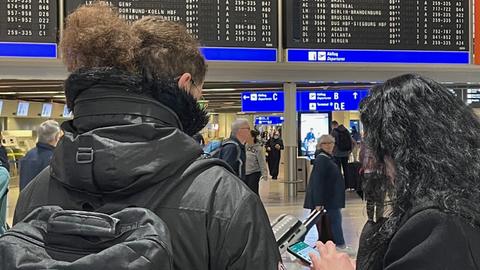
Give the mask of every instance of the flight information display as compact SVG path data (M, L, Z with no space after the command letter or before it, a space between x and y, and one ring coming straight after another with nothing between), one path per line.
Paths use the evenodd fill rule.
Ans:
M57 54L56 50L57 34L57 20L58 12L57 0L0 0L0 57L36 57L55 58Z
M469 63L469 17L470 11L469 0L413 0L409 1L399 0L285 0L286 6L286 48L293 48L328 49L324 52L318 51L303 52L302 58L294 50L293 57L289 61L330 62L416 62L418 57L426 57L425 63L445 62L450 63ZM362 50L366 53L363 58L354 52L354 50ZM421 53L407 54L402 54L402 52L416 51ZM389 54L388 51L401 51L396 54ZM388 53L374 53L381 50ZM428 54L433 51L437 54ZM438 56L442 59L433 59Z
M55 43L57 40L57 0L0 0L0 42L21 42L44 43Z
M136 20L149 15L157 15L173 21L180 21L184 23L191 34L201 41L202 46L211 47L234 47L257 48L277 48L278 0L124 0L106 1L117 7L122 17L130 21ZM81 4L94 2L82 0L69 0L64 3L68 14Z

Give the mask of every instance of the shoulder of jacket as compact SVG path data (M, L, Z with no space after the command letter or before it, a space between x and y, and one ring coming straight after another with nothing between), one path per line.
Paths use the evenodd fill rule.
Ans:
M212 166L202 171L200 174L196 175L189 189L191 192L190 197L194 196L196 199L190 201L195 201L195 207L203 207L215 217L223 220L227 220L231 218L236 210L238 209L251 194L250 190L242 182L239 178L223 166Z

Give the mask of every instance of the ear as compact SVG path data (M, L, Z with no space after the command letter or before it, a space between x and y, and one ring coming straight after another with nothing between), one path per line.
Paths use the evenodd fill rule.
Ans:
M192 79L192 75L189 73L185 73L181 75L178 81L178 87L181 89L188 90L189 88L190 83Z

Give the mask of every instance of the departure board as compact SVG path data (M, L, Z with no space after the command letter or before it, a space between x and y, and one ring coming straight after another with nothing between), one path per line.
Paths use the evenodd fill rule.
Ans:
M136 20L149 15L157 15L173 21L180 21L184 23L191 34L201 41L202 46L209 47L234 47L257 48L277 48L278 0L127 0L106 1L118 8L121 16L130 21ZM81 4L93 2L82 0L69 0L65 2L67 14L71 12Z
M57 42L57 0L0 0L0 42L18 42L41 43L53 43Z
M463 63L469 60L469 17L470 11L469 0L302 0L285 0L286 30L286 37L285 44L287 48L331 49L344 50L422 51L439 52L443 62L447 62L456 60L445 52L460 52L458 60ZM349 58L355 60L357 55L346 53L343 57L334 52L314 56L312 51L309 61L348 62ZM385 53L368 56L375 62L391 59L396 62L406 58L402 56ZM411 55L412 61L421 56L432 57L437 55L425 54Z

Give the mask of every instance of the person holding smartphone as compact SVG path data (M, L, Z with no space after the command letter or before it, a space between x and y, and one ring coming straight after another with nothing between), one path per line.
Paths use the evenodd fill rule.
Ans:
M367 222L360 237L356 268L361 270L399 269L446 270L480 270L480 136L480 121L473 111L445 87L434 81L414 74L408 74L388 80L383 84L372 88L369 95L361 104L361 117L366 133L367 147L373 151L378 161L385 165L385 173L389 182L388 189L391 207L386 221L377 222L371 221ZM313 270L351 270L355 268L346 255L336 251L333 243L317 244L321 259L312 253Z

